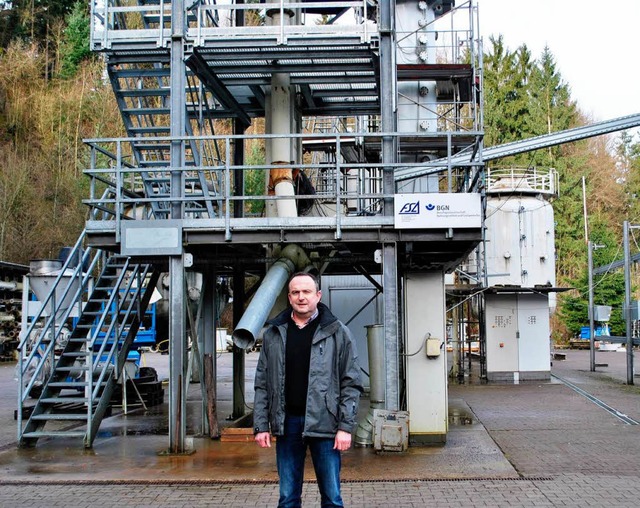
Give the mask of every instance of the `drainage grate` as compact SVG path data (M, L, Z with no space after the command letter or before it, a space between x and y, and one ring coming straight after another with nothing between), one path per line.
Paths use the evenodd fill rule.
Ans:
M170 480L152 479L148 480L140 479L98 480L79 480L75 479L65 480L9 480L0 480L0 485L26 486L31 485L89 485L137 485L186 486L195 485L199 486L214 485L267 485L278 484L278 480L248 480L242 479L238 480L192 479ZM406 483L455 482L485 482L494 481L498 482L525 481L553 481L553 477L471 477L467 478L419 478L375 479L343 480L341 484L382 483ZM317 481L311 480L303 482L314 485Z

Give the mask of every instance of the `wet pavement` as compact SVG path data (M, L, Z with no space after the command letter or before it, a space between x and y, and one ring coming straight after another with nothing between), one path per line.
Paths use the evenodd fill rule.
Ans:
M562 382L566 380L630 419L640 422L640 386L626 386L626 354L618 352L597 352L597 363L608 364L590 373L588 351L564 351L567 359L553 362L551 381L514 384L452 383L449 388L451 424L445 447L411 447L406 454L377 454L369 448L354 448L343 455L343 495L349 506L477 506L640 506L640 425L629 425ZM102 506L118 506L125 502L139 506L275 506L277 502L277 480L274 449L260 450L253 442L223 442L198 436L200 421L199 384L191 384L189 394L189 433L196 453L182 456L167 456L166 405L154 408L145 416L141 410L105 419L92 449L85 451L78 439L42 441L33 449L17 449L13 411L16 399L12 365L2 364L0 368L0 386L5 387L0 397L0 506L93 506L98 498ZM231 355L223 352L218 359L219 416L222 426L229 424L225 417L231 412ZM319 504L310 464L304 493L305 505L312 506ZM147 354L145 361L166 378L167 356ZM252 372L258 354L247 354L247 405L252 404Z

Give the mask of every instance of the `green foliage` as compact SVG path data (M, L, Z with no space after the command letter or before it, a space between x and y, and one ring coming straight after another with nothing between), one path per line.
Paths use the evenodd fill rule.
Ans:
M528 101L526 91L526 78L529 68L528 53L525 46L519 53L510 52L506 47L501 36L496 39L492 37L490 41L493 47L493 51L484 56L485 116L485 142L490 146L522 139L525 134L523 120L528 114Z
M12 0L10 8L2 11L0 18L0 47L7 48L12 41L18 39L44 47L54 25L62 21L72 10L74 4L67 0Z
M624 182L624 187L627 204L629 211L629 221L634 224L640 223L640 141L636 141L632 135L627 132L622 132L617 147L617 152L619 165L621 169L620 177ZM636 139L640 139L640 134L636 134Z
M60 76L67 79L76 73L81 62L91 56L89 41L90 33L90 20L86 9L86 5L82 2L76 2L71 13L66 18L67 23L60 46Z
M0 178L0 259L25 264L31 259L56 256L61 246L73 244L84 226L86 208L80 203L87 195L87 180L81 174L89 153L80 140L108 132L113 135L121 133L121 119L110 87L101 81L102 66L97 64L83 64L77 74L67 80L46 81L43 77L46 61L35 46L15 41L0 58L0 96L4 98L0 118L0 156L5 163Z
M624 273L620 270L593 276L593 285L594 305L606 305L612 307L611 319L609 323L611 335L626 335L625 322L623 316L623 310L625 294L625 286ZM582 258L582 269L578 278L570 283L577 291L562 296L559 312L568 331L575 336L580 332L580 327L589 325L588 314L588 274L587 251L585 246ZM619 240L614 232L603 220L596 218L591 224L591 241L598 247L593 249L593 268L607 265L620 258Z
M245 185L244 196L260 196L265 194L267 169L252 169L245 172ZM253 142L250 147L249 152L247 155L246 163L251 166L259 166L265 164L265 154L263 143ZM261 215L264 211L265 204L264 200L247 200L245 203L245 213L252 216Z
M509 50L501 37L489 39L492 45L490 52L484 56L485 116L485 141L488 146L502 144L569 128L576 123L576 106L571 102L569 87L563 81L550 51L546 47L539 61L533 60L530 52L526 45L522 45L514 52ZM518 164L528 166L534 165L555 166L556 153L561 149L556 148L551 150L541 150L512 158Z

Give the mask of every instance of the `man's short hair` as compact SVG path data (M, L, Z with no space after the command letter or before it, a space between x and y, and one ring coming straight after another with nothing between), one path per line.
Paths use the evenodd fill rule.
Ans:
M304 276L308 277L312 279L315 285L316 289L316 291L320 291L320 286L319 279L312 273L299 271L290 276L290 277L287 283L287 288L288 290L290 284L293 279L297 277Z

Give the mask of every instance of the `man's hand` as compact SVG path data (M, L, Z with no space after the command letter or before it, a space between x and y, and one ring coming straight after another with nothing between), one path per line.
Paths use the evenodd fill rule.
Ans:
M271 442L270 433L268 432L261 432L256 434L254 438L256 442L260 447L265 448L271 447Z
M333 448L340 451L344 451L350 449L352 437L350 433L340 430L339 429L335 437L334 444Z

